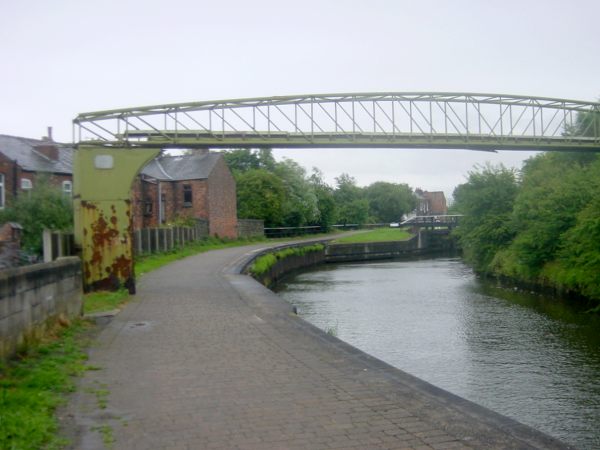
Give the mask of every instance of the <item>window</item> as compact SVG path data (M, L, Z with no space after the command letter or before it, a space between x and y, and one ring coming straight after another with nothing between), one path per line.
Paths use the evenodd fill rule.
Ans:
M21 181L21 189L24 190L31 190L33 187L32 182L30 179L22 178Z
M68 180L62 182L62 190L64 195L69 197L72 196L72 182Z
M149 217L153 215L153 205L152 201L145 201L144 204L144 216Z
M183 206L186 207L191 207L192 205L192 186L190 185L183 185Z
M0 209L4 209L5 203L5 179L3 174L0 174Z

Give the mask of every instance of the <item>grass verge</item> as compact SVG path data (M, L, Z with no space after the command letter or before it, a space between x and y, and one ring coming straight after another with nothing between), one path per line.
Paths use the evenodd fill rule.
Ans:
M276 252L268 253L257 258L248 271L255 276L260 276L269 271L278 260L282 260L291 256L300 256L312 252L324 250L324 244L315 244L311 245L287 248Z
M121 289L113 292L111 291L98 291L89 293L84 295L84 314L87 314L101 312L117 309L125 303L129 298L129 292L125 289Z
M153 254L149 255L144 255L136 259L135 264L135 272L137 277L177 260L190 256L212 250L241 246L256 242L264 241L264 238L250 239L224 240L212 237L190 244L170 252Z
M58 436L58 422L54 414L57 407L65 402L64 394L75 391L74 377L94 368L86 365L87 355L83 352L88 342L86 335L92 325L82 320L78 320L65 328L57 328L38 345L30 347L26 353L18 355L16 359L6 362L0 362L0 448L9 450L24 449L42 449L51 450L63 448L66 444L66 440Z
M68 326L58 327L45 337L43 342L33 345L14 359L6 362L0 361L0 450L37 449L54 450L63 448L69 443L58 435L59 423L54 413L57 407L66 401L65 395L75 390L75 376L80 376L87 370L97 369L86 364L87 356L84 351L88 344L86 336L93 325L83 320L77 320ZM144 256L136 261L136 273L140 276L176 260L207 251L243 245L259 240L245 240L225 241L213 238L209 238L169 253ZM129 299L126 289L115 292L96 292L84 295L84 313L107 311L118 308ZM105 446L110 449L114 442L111 427L103 426L96 430L101 433ZM98 399L98 408L105 409L108 390L99 389L94 392Z
M380 228L378 229L358 233L334 240L333 243L362 243L377 242L396 241L407 240L412 236L408 231L397 228Z

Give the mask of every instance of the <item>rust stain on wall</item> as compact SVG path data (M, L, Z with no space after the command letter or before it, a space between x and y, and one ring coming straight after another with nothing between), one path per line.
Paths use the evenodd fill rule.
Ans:
M99 204L82 201L82 219L84 240L83 245L88 249L84 263L84 271L87 289L106 289L113 290L123 286L127 287L132 293L134 289L133 264L131 243L130 208L129 202L125 201L102 208Z

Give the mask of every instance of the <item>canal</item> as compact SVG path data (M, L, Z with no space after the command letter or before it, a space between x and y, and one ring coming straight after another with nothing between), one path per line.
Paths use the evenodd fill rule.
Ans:
M275 289L281 297L298 308L300 316L320 328L400 369L460 396L543 431L581 449L600 449L600 318L574 309L559 301L528 293L518 292L482 282L457 258L438 258L428 260L383 262L319 266L313 270L294 274L282 280Z

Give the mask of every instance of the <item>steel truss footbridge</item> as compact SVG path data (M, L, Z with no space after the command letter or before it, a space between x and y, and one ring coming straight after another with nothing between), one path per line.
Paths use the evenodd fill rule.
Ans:
M353 147L470 149L491 151L508 150L600 151L600 103L551 98L488 94L423 92L413 93L357 93L268 97L172 104L83 113L74 118L73 139L77 143L123 147L151 147L170 148L185 147L238 148L242 147L301 148Z

